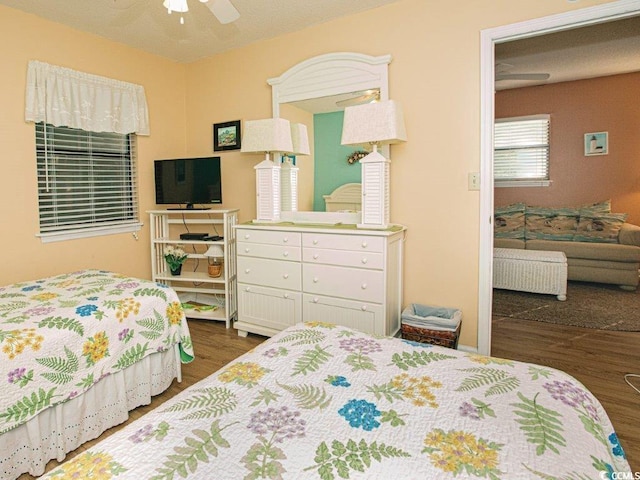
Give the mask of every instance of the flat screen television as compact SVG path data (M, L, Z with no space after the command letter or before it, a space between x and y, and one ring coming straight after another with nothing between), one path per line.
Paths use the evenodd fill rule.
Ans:
M222 204L221 177L221 166L220 157L203 157L201 158L184 158L160 160L154 160L156 204L166 205L171 204L180 205L179 209L193 209L195 205Z

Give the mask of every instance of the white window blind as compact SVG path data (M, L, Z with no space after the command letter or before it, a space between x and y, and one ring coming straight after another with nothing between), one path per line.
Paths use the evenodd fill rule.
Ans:
M513 186L520 184L524 185L549 185L549 137L550 115L536 115L523 117L507 118L496 120L494 132L494 182L496 186L504 185Z
M83 237L138 230L139 225L136 162L136 135L105 132L92 132L65 127L58 127L40 122L36 124L36 141L40 234L44 241Z

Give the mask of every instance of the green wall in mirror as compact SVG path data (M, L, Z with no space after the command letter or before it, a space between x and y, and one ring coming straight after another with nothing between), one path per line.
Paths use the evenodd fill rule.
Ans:
M313 207L314 211L325 211L325 202L323 196L329 194L338 187L347 183L361 183L361 168L360 163L348 164L347 159L353 152L361 149L350 146L341 146L341 140L343 121L343 111L327 113L314 114L314 196Z

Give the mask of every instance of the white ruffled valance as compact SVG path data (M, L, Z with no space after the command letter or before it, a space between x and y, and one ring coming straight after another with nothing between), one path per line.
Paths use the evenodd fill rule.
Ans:
M81 72L36 61L30 61L28 65L25 116L26 121L50 123L55 126L63 126L96 132L110 132L123 134L134 133L141 135L149 135L149 127L148 112L144 88L139 85Z

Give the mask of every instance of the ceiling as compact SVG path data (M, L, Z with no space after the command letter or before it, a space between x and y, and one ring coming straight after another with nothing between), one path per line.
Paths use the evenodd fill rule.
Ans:
M240 13L240 19L225 25L221 24L206 6L198 0L188 0L189 11L183 15L185 24L180 24L180 14L175 12L169 15L163 5L163 0L0 0L1 4L88 32L183 63L188 63L261 40L296 31L337 18L389 4L400 0L230 0Z
M509 63L508 73L550 73L550 79L543 81L517 81L507 80L496 82L496 90L568 81L640 71L640 16L538 36L495 45L496 65Z
M240 13L240 19L225 25L221 24L206 6L198 0L188 0L189 10L184 16L184 24L180 24L180 15L176 13L169 15L160 0L1 0L1 4L88 32L183 63L191 62L262 40L298 30L336 18L393 3L400 0L230 0ZM520 81L507 80L496 82L496 90L521 87L631 72L640 70L640 16L616 21L497 44L495 50L496 64L509 64L506 73L550 73L550 79L543 81Z

